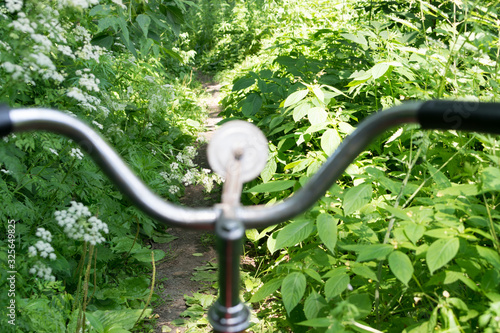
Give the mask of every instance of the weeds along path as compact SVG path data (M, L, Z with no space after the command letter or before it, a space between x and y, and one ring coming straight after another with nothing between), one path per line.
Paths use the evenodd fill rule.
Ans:
M171 332L185 332L185 327L177 327L171 323L181 318L180 314L187 309L184 295L191 295L207 287L203 281L196 281L196 270L210 261L215 261L216 257L211 235L205 232L178 228L167 228L168 233L178 238L166 244L153 244L153 248L164 250L170 258L156 266L156 291L163 300L157 304L153 312L159 315L156 327L156 333ZM220 112L219 99L220 85L211 81L211 77L199 74L199 79L203 83L203 87L208 94L206 100L201 101L209 107L209 116L205 123L206 131L200 134L208 141L211 137L217 123L222 119L217 116ZM203 185L190 185L185 190L185 196L180 200L183 205L194 207L210 206L220 201L220 192L216 189L209 195L203 192ZM209 168L206 153L206 144L201 144L198 148L198 155L194 162L200 167Z

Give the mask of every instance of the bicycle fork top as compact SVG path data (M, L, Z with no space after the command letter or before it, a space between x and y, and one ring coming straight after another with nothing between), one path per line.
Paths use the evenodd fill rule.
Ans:
M249 123L241 121L233 121L222 126L215 134L208 148L208 159L213 170L225 178L222 196L221 213L217 218L215 227L216 235L216 247L218 255L219 271L219 297L208 313L208 318L213 327L215 332L227 333L242 332L248 327L250 318L250 310L242 301L239 294L240 288L240 259L245 231L245 227L235 214L235 210L240 204L241 194L243 183L257 177L267 163L268 147L266 139L259 129Z

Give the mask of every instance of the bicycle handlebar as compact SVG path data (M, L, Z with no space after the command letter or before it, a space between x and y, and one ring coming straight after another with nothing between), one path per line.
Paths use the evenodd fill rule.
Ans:
M240 206L235 208L235 218L241 221L246 229L265 227L294 217L310 208L332 185L335 181L376 136L395 126L410 123L418 123L425 129L448 129L483 132L500 134L500 103L461 102L451 101L429 101L425 102L409 102L372 115L364 120L352 134L347 137L306 185L282 202L271 206ZM93 130L81 121L61 112L45 109L11 109L0 105L0 136L15 132L34 130L47 130L68 136L83 147L94 159L111 179L139 208L158 221L177 226L204 229L214 229L216 221L221 213L221 207L204 208L200 209L188 208L167 202L152 192L148 188L130 169L113 149Z

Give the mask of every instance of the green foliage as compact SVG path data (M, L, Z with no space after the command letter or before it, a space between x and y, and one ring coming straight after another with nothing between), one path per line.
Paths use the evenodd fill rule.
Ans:
M208 191L219 179L196 168L193 162L196 152L193 146L206 113L199 103L196 90L188 77L176 78L177 71L166 71L165 64L179 63L179 56L173 50L180 33L179 28L190 1L177 1L171 3L104 1L83 1L21 1L19 7L12 1L0 2L0 102L15 107L50 107L66 112L87 122L112 145L149 187L170 201L178 202L186 184L203 182ZM143 238L151 238L158 242L167 242L172 239L151 219L133 207L109 181L76 143L61 136L36 132L8 136L0 141L0 199L2 203L0 233L7 236L8 221L15 220L16 301L18 313L16 324L20 332L91 332L126 332L133 331L146 304L151 286L151 250ZM81 202L109 228L102 243L91 245L89 241L70 237L64 227L57 222L54 213L67 208L71 201ZM1 291L7 284L9 239L2 237L0 243ZM41 228L51 234L50 240L44 239L55 259L33 254L31 248L41 240L39 234ZM1 304L8 304L10 297L2 291L0 298ZM161 260L166 254L160 250L154 250L155 260ZM9 327L2 308L0 327Z
M262 312L261 321L271 313L280 313L274 324L316 332L359 331L415 332L420 331L496 331L492 321L498 300L499 281L496 273L500 260L498 197L499 160L497 139L486 135L450 132L424 132L411 125L380 137L368 147L310 212L272 229L247 232L255 260L262 264L248 272L262 280L262 285L245 298ZM245 119L258 125L270 141L270 159L259 180L245 185L243 200L248 205L273 203L289 196L303 185L361 120L378 109L387 108L405 101L438 98L495 101L498 97L498 42L497 11L492 3L418 2L352 1L333 4L329 1L311 0L298 3L289 1L266 1L274 18L262 12L256 22L266 17L261 29L271 31L260 40L264 48L220 76L229 82L222 104L226 119Z

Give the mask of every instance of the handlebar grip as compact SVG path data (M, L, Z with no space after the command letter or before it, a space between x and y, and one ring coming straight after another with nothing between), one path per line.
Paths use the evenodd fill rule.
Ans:
M422 128L427 129L459 130L491 133L500 134L500 103L489 103L470 101L448 101L439 100L435 101L428 101L423 103L417 112L417 117Z
M0 104L0 136L5 136L11 133L12 131L12 122L9 115L10 111L9 106Z

